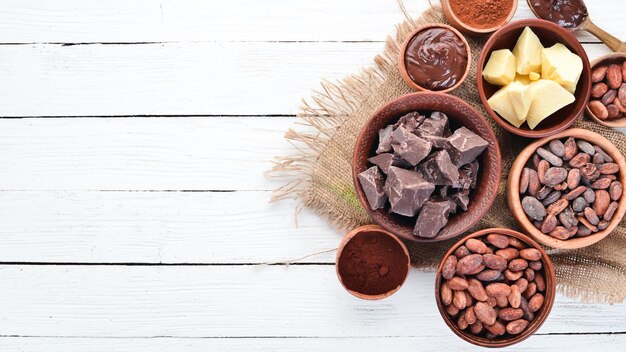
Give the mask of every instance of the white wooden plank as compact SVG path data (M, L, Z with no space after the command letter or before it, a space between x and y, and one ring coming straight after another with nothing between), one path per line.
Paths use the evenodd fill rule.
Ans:
M251 263L280 262L335 248L341 239L342 234L328 226L324 221L305 208L295 222L295 201L285 201L274 204L268 204L272 192L35 192L6 192L0 192L0 236L2 243L0 247L0 262L130 263ZM302 262L334 263L334 251L303 260Z
M279 117L262 118L252 117L207 117L173 118L69 118L47 119L0 119L0 189L5 190L272 190L284 183L262 175L272 167L272 158L293 152L293 148L283 137L286 130L294 124L295 118Z
M335 277L335 266L193 266L173 267L151 266L17 266L0 266L1 289L0 293L0 329L3 335L56 336L144 337L159 336L184 337L358 337L370 336L381 337L445 336L451 339L456 339L440 317L435 304L433 288L434 274L412 271L403 289L389 299L373 302L360 300L345 292ZM622 331L626 323L626 305L582 304L559 296L548 319L539 331L543 334L560 333L589 333Z
M129 42L202 41L382 41L404 17L395 1L365 0L341 0L298 1L296 6L292 0L269 0L260 2L252 0L229 0L229 6L222 6L218 1L210 2L199 0L177 1L173 0L155 1L151 0L131 1L118 0L106 1L92 0L88 1L58 0L53 2L42 0L3 0L0 15L0 43L50 42ZM595 22L618 37L626 38L626 29L622 24L621 12L616 10L621 4L620 0L587 0L587 4ZM428 0L403 0L411 15L416 16L428 6ZM533 17L525 0L519 0L518 10L514 19ZM592 36L585 34L578 37L585 41L597 41Z
M0 344L5 352L37 352L41 351L56 352L76 351L105 352L181 351L188 352L227 351L253 352L264 351L280 352L295 351L323 351L327 352L364 351L420 351L424 352L459 351L484 351L485 349L474 346L452 336L420 336L412 337L334 338L198 338L58 338L36 337L0 337ZM521 351L553 352L557 350L572 352L587 352L591 350L608 351L620 351L626 343L626 335L535 335L517 345L499 350L504 351Z
M67 46L44 44L0 46L0 116L181 115L195 114L214 115L294 114L298 112L301 99L310 95L312 89L318 88L320 79L341 79L372 63L375 55L382 50L383 43L349 43L327 42L320 43L236 42L195 42L142 45L89 45ZM610 51L604 45L593 44L585 46L591 59Z

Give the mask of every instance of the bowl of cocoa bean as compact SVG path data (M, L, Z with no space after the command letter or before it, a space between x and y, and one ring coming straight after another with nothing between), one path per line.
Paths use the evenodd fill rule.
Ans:
M448 239L467 231L483 217L495 199L501 172L501 158L497 140L485 118L472 107L458 98L442 93L424 92L404 95L382 106L363 127L357 139L352 160L352 174L357 198L376 223L386 230L404 239L419 242L432 242Z
M606 138L594 132L583 129L569 129L550 137L539 140L529 145L518 155L511 168L508 181L507 200L514 217L523 229L533 238L544 245L561 249L574 249L589 246L601 240L610 234L622 219L626 210L626 199L623 195L623 186L626 181L626 162L618 149Z
M337 251L336 262L336 271L340 282L349 293L359 298L369 300L379 300L390 296L399 290L408 275L410 264L410 258L407 248L396 236L376 225L363 225L349 232L343 239Z
M555 296L555 274L553 265L547 255L539 245L526 235L509 229L493 228L483 230L470 234L452 246L443 258L437 270L435 286L435 293L438 309L445 322L453 332L467 342L484 347L503 347L513 345L527 338L537 331L547 318L553 305Z
M607 127L618 128L626 127L626 53L613 53L598 58L591 63L592 69L591 81L592 81L591 97L589 102L586 107L586 112L589 117L596 122Z
M477 36L485 35L491 33L500 28L510 21L515 14L518 4L517 0L442 0L441 3L443 14L453 27L466 34Z

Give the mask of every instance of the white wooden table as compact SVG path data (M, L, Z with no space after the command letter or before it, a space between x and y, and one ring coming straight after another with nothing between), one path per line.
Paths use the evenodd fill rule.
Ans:
M321 78L338 79L369 63L403 16L394 0L231 0L227 1L121 0L0 0L0 151L0 351L152 351L299 350L322 351L377 350L468 350L472 348L448 331L434 305L433 274L413 271L401 292L382 302L365 302L348 295L336 280L332 253L310 258L298 265L258 266L262 262L288 259L335 247L342 236L305 209L295 227L293 202L267 204L272 190L281 183L263 177L273 156L288 154L292 148L281 136L294 124L300 98L308 95ZM626 305L582 304L558 295L552 314L538 333L512 350L553 351L623 350L626 340ZM626 38L623 0L586 0L595 22L616 36ZM593 37L581 33L579 37L592 58L610 51ZM426 0L406 0L408 9L416 15L428 6ZM516 18L531 17L527 5L521 1Z

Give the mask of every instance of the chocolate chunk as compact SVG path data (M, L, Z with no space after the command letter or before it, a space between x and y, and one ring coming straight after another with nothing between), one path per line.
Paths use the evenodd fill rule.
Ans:
M384 207L387 197L384 191L384 178L377 166L373 166L358 175L359 180L371 208L374 210Z
M434 238L447 223L451 205L448 201L427 201L422 208L416 222L413 234L419 237Z
M426 118L422 124L418 129L420 134L425 135L429 135L433 136L444 137L447 131L449 131L448 118L444 113L438 112L433 112L429 118Z
M446 150L440 150L430 155L418 168L418 169L426 180L435 184L436 185L454 185L459 183L459 170L452 162L448 153Z
M388 176L385 184L385 188L391 204L391 212L410 217L415 216L424 203L431 195L435 189L435 185L425 180L418 172L403 169L392 166L389 169Z
M378 147L376 151L377 154L388 152L392 150L391 141L391 135L393 131L393 125L388 125L388 126L384 128L379 130L379 143Z
M404 115L394 124L394 128L402 127L409 131L415 130L421 123L425 118L416 112L411 112L405 115Z
M450 195L450 199L454 201L458 207L462 209L463 211L467 211L469 202L469 191L467 190L464 190L457 192Z
M411 167L410 164L399 157L393 154L389 153L383 153L376 156L369 158L368 161L373 164L378 166L382 171L383 173L387 174L390 166L395 166L405 168Z
M413 166L417 165L421 161L430 153L432 147L430 143L416 136L403 127L399 127L391 134L391 144L394 151L398 155Z
M415 133L417 136L425 140L430 143L431 143L432 147L436 149L450 149L451 147L448 138L444 137L434 136L426 134L423 135L419 133L419 128Z
M452 147L450 150L450 156L454 164L459 166L473 161L487 148L488 142L481 137L465 127L461 127L455 131L449 138L449 141Z

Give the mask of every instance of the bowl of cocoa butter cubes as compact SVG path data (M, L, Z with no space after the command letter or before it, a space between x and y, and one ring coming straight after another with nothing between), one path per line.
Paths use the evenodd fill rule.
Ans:
M507 200L514 217L523 229L534 239L547 246L562 249L574 249L589 246L601 240L610 234L622 219L626 210L626 198L623 194L623 188L626 181L626 163L618 148L603 136L589 130L574 128L536 141L528 146L518 155L511 168L508 181Z

